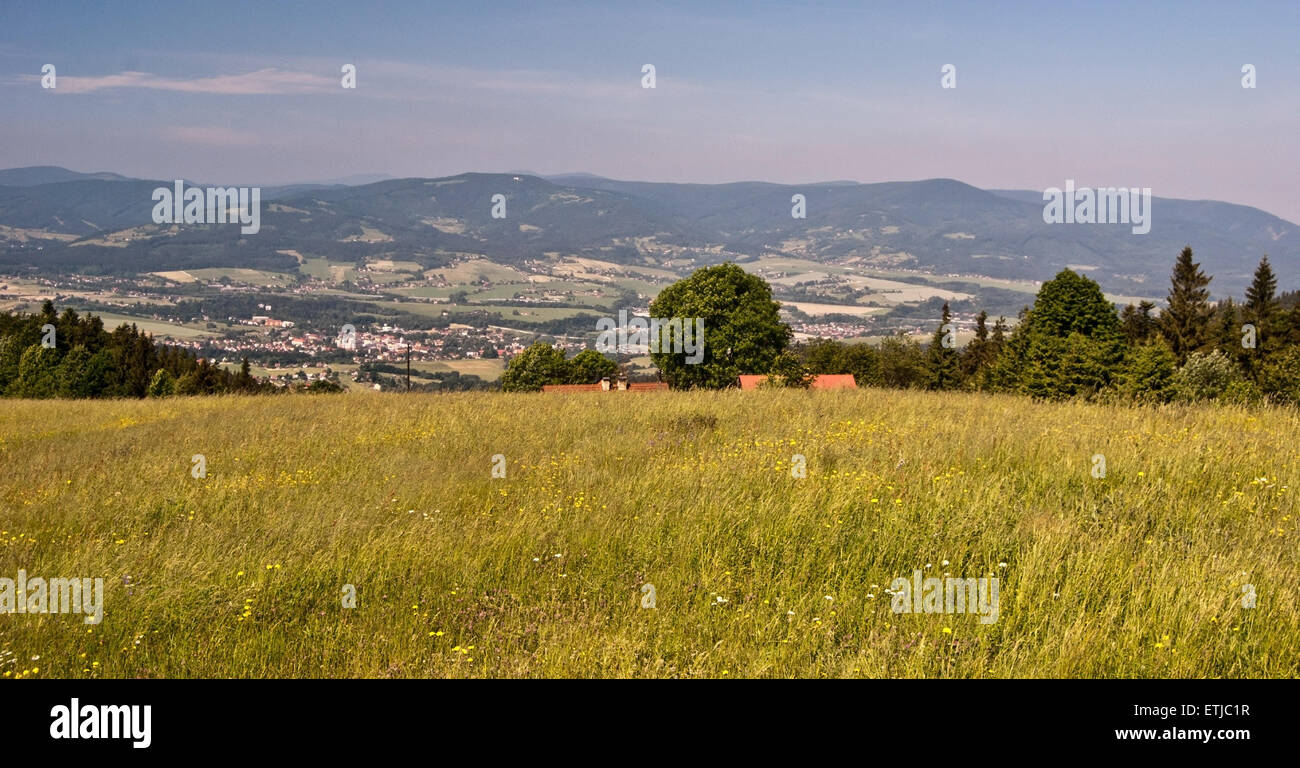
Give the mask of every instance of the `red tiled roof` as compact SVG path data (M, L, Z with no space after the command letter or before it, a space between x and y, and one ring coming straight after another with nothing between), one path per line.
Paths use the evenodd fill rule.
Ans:
M845 375L819 375L814 378L810 386L813 389L857 389L855 378L851 373Z
M629 391L656 391L669 390L670 388L666 382L629 382L628 387Z
M815 376L810 385L810 389L856 389L857 387L853 374L837 375L824 374ZM764 375L739 375L740 390L755 390L760 388L763 383L768 377Z

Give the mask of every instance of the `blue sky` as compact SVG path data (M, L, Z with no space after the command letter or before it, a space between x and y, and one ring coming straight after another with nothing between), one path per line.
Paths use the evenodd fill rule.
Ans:
M1074 178L1080 185L1151 187L1156 196L1218 199L1257 206L1299 223L1300 113L1300 3L970 3L548 2L183 3L113 2L6 4L0 8L0 167L46 164L148 177L268 184L376 173L429 177L468 171L586 171L619 178L708 183L752 179L794 183L838 179L873 181L952 177L980 186L1042 189ZM40 88L41 65L57 66L58 89ZM340 66L357 65L357 89L340 88ZM940 67L957 66L957 88L940 89ZM1241 66L1256 66L1257 89L1241 88ZM657 88L641 89L641 66L657 68Z

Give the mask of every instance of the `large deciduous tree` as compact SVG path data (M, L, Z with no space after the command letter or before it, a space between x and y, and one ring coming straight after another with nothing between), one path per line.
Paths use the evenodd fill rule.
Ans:
M702 388L718 389L734 385L740 374L761 374L769 371L792 337L791 329L778 316L779 304L773 300L770 287L762 278L748 273L734 263L699 269L690 276L664 289L650 305L650 316L664 320L681 319L684 327L690 330L695 317L702 321L702 360L693 364L684 350L665 349L663 345L650 355L670 386L677 389Z
M1040 397L1055 398L1092 394L1106 386L1121 366L1123 350L1123 339L1118 315L1096 282L1067 269L1042 286L1033 304L1002 349L992 377L1001 387Z
M503 391L540 391L544 385L567 383L573 370L563 351L544 342L538 341L511 359L503 373L501 381Z
M584 349L569 361L570 372L566 383L573 384L594 384L605 378L612 378L618 374L618 364L594 349Z

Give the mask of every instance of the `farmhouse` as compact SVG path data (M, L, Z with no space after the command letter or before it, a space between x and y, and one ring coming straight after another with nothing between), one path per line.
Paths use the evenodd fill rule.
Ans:
M811 389L856 389L857 387L853 374L837 375L822 374L814 377L809 387ZM768 377L764 375L739 375L739 382L740 390L754 390L759 389Z
M591 384L565 385L545 385L541 388L544 393L590 392L626 391L635 392L664 391L669 389L669 385L665 382L629 382L626 377L619 377L613 381L608 378L602 378L600 382Z

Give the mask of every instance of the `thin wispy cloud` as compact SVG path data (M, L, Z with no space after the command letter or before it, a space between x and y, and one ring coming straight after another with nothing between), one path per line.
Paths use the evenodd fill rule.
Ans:
M339 88L338 78L330 75L270 68L246 73L193 78L166 77L146 72L129 71L97 76L59 75L57 92L61 94L83 94L116 89L138 89L219 95L277 95L319 93Z
M1296 56L1287 32L1300 23L1300 6L1276 0L1250 12L1206 9L1188 14L1173 0L1082 15L1061 11L1007 15L956 3L923 8L817 0L812 3L573 5L499 4L448 6L431 13L423 2L393 2L378 16L350 3L324 3L310 20L290 5L251 3L239 13L198 18L87 2L75 18L32 13L0 28L0 167L45 163L113 169L133 174L305 179L385 170L401 175L436 175L474 169L580 170L660 181L701 182L856 178L867 182L945 176L992 188L1039 188L1082 176L1155 188L1164 196L1231 199L1300 219L1293 183L1279 170L1297 164ZM1066 75L1078 50L1088 50L1088 76ZM1243 89L1240 70L1247 62L1259 69L1259 88ZM58 90L42 88L41 67L58 66ZM942 90L940 67L956 66L958 87ZM642 88L642 66L656 66L657 88ZM355 89L340 84L344 64L356 65Z

